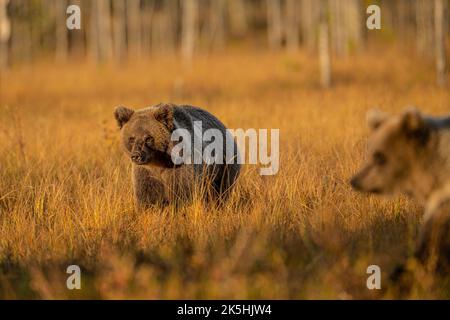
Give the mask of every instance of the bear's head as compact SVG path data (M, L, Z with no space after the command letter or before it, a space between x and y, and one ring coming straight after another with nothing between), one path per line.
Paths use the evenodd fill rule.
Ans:
M400 193L415 194L416 189L420 187L416 184L423 182L430 159L430 150L434 140L433 130L419 111L414 108L409 108L402 115L391 116L379 111L370 111L367 116L368 124L371 131L368 141L368 156L362 168L351 180L351 184L354 189L365 192L385 194L395 194Z
M158 105L135 111L126 107L120 106L115 109L114 115L121 130L122 140L125 150L135 164L140 165L153 165L161 167L171 168L175 167L171 159L171 150L173 146L170 137L174 129L173 118L174 106L170 104L160 104Z

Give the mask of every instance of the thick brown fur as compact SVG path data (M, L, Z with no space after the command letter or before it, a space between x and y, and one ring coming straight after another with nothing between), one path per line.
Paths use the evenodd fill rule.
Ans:
M360 171L352 178L351 183L354 189L365 192L389 195L398 194L406 194L411 196L426 208L416 247L415 257L424 264L428 264L430 259L434 259L433 269L440 269L448 267L450 232L450 118L435 118L423 116L417 109L412 108L397 116L391 116L378 112L369 113L368 121L371 132L368 144L368 158Z
M192 121L200 119L211 126L226 131L225 127L213 116L205 111L198 108L187 106L179 106L172 104L160 104L136 111L125 107L116 107L114 115L121 131L121 138L125 151L132 161L133 170L132 177L136 202L139 207L147 207L153 205L163 205L168 203L184 201L191 199L194 192L204 193L216 198L224 198L232 188L239 172L239 164L210 166L189 164L175 165L172 161L171 152L174 145L171 139L171 134L176 127L191 130L193 129ZM232 175L228 174L231 168Z

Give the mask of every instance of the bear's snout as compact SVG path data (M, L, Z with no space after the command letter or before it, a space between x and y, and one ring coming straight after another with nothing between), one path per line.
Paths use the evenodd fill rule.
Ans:
M145 164L149 162L149 156L144 153L133 153L131 156L131 160L135 163L139 165Z
M139 154L135 154L131 156L131 159L136 162L139 161L140 161L141 157Z

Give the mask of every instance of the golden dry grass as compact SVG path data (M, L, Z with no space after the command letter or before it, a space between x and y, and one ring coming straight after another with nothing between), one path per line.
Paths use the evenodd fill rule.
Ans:
M411 254L422 210L405 198L383 199L357 194L349 187L348 180L362 162L367 132L364 121L366 110L374 106L397 113L407 104L416 104L428 113L441 114L449 110L450 92L435 87L432 65L398 49L374 50L368 53L336 61L333 68L336 85L327 91L318 88L316 57L304 53L295 55L236 51L196 58L192 68L187 68L175 57L155 57L149 61L119 66L96 67L77 61L63 65L48 63L14 68L1 76L0 109L0 298L359 298L420 298L448 297L447 285L415 267L413 289L402 294L388 277L393 268ZM280 128L281 167L277 176L260 177L256 166L246 166L230 202L220 210L203 207L198 200L179 210L172 207L159 211L136 212L133 204L129 161L122 152L112 112L114 106L121 104L137 108L162 101L195 104L215 113L229 128ZM82 291L70 291L65 288L66 268L70 263L82 266ZM366 269L371 263L381 266L383 290L375 292L366 288Z

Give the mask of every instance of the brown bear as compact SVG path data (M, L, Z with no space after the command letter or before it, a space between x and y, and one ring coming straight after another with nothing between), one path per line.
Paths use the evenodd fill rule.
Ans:
M391 116L381 112L373 111L368 114L368 122L371 132L368 143L368 156L366 162L360 171L352 177L351 184L354 189L365 192L390 195L402 193L411 196L426 208L416 248L416 258L422 262L426 262L430 256L434 256L437 268L448 268L450 264L450 193L450 117L443 117L437 118L424 115L415 108L410 108L400 115Z
M202 162L186 161L179 163L180 157L175 157L173 152L175 146L173 135L177 130L184 130L191 134L189 141L182 141L194 145L194 138L209 129L217 130L228 138L230 134L223 124L214 116L208 112L197 107L167 103L160 104L136 111L122 106L115 108L114 115L121 130L122 142L125 150L132 162L132 177L136 202L139 207L146 207L157 204L161 205L173 202L185 201L191 198L196 191L206 199L223 201L227 198L239 175L240 169L238 148L233 138L224 141L221 145L221 157L212 162L200 158ZM200 152L197 144L193 153ZM200 133L197 127L200 123Z

